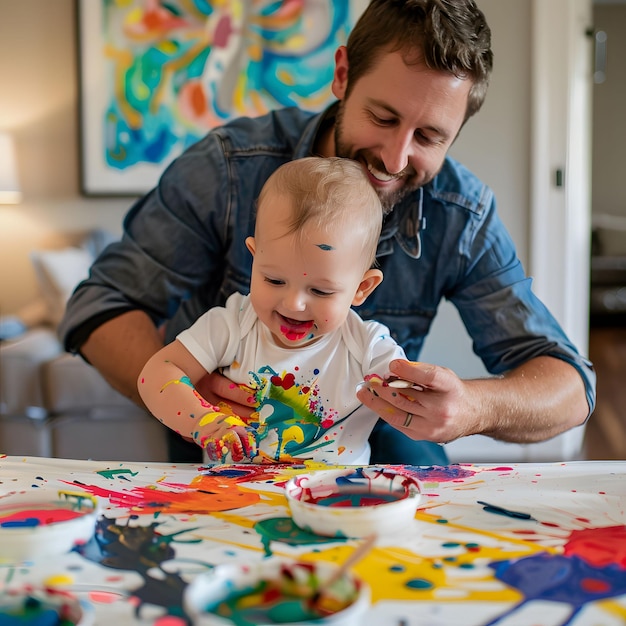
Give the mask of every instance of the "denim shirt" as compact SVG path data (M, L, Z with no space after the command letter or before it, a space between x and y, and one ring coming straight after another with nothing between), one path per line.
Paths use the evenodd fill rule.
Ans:
M258 118L240 118L209 133L170 164L156 188L135 203L125 218L123 240L108 247L94 263L89 278L81 283L70 300L59 331L67 349L76 352L90 331L108 318L132 309L144 309L157 324L166 324L166 340L170 340L212 306L223 305L231 292L249 292L252 258L244 243L254 230L256 198L268 177L284 162L311 155L317 134L328 113L316 114L289 107ZM454 303L473 341L473 348L489 372L498 375L542 354L552 356L573 364L584 380L590 413L595 405L595 376L590 362L579 354L551 314L531 291L531 280L525 274L512 241L497 214L493 192L459 163L447 157L439 174L428 185L408 197L386 217L376 257L385 279L357 311L363 317L385 323L411 360L417 360L442 297Z

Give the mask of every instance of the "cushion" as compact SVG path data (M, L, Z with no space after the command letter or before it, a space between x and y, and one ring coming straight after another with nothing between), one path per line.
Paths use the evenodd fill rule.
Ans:
M78 283L88 277L90 267L93 261L93 256L85 249L74 247L70 247L59 250L41 250L31 252L31 260L33 264L41 294L45 301L47 306L49 322L55 326L60 322L65 310L66 303Z

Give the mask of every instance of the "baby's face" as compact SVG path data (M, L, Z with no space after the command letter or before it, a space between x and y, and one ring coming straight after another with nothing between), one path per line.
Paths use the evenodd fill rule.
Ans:
M320 336L336 329L345 321L364 274L362 242L348 226L334 227L329 232L307 225L303 234L286 234L287 219L291 214L289 200L286 196L271 194L264 202L271 202L271 206L260 207L256 236L246 242L254 255L251 285L251 301L260 320L269 328L278 344L287 347L300 347L314 341Z

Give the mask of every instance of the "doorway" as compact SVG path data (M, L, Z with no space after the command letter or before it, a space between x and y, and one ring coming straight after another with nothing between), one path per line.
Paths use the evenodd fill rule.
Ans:
M597 373L597 407L588 425L585 445L587 457L591 459L626 459L626 390L624 386L624 372L626 368L626 187L623 180L625 163L626 123L623 113L626 109L626 66L622 63L626 55L626 0L596 0L593 5L593 25L598 65L594 69L592 140L592 243L590 305L589 351Z

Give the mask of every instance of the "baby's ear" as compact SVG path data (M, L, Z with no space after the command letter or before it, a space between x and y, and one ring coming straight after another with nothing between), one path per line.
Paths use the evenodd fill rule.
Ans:
M247 237L245 241L246 246L252 255L253 257L255 254L255 241L254 237Z
M377 269L369 269L364 275L358 287L354 298L351 304L356 306L361 305L374 290L383 280L383 275L381 270Z

